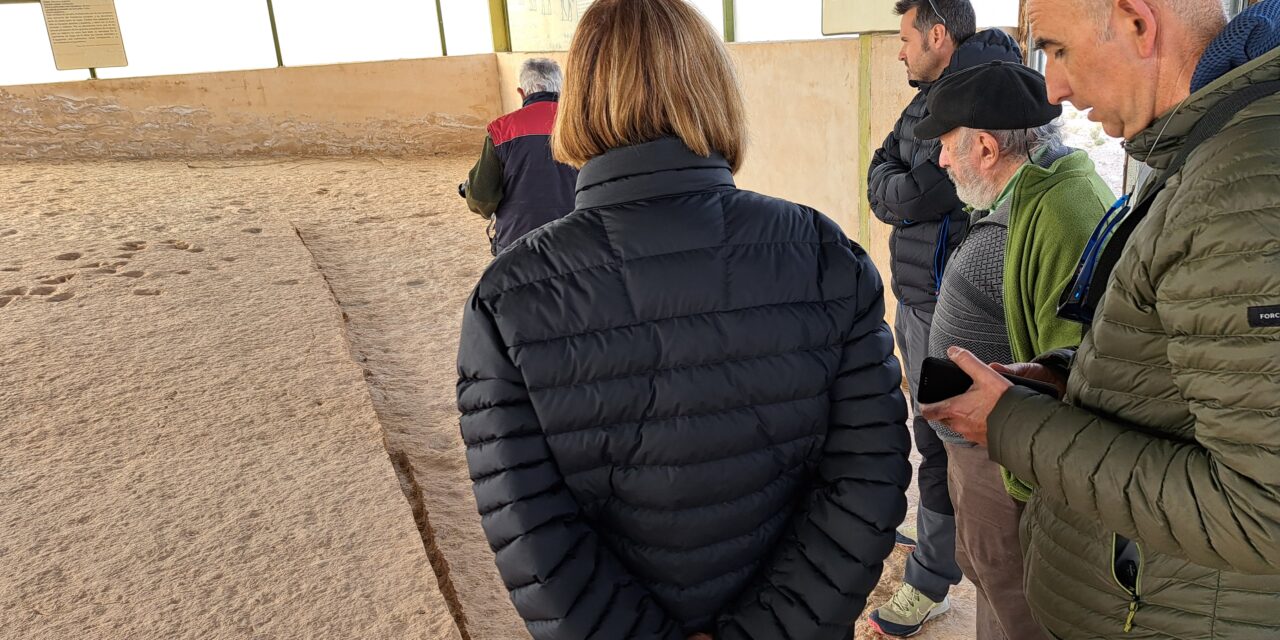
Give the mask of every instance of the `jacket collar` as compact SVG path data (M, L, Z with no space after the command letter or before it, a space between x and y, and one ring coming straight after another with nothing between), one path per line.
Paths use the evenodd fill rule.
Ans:
M1280 0L1268 0L1247 9L1235 17L1207 47L1198 64L1191 83L1191 91L1196 92L1233 69L1263 55L1267 52L1280 46Z
M1094 168L1086 153L1074 149L1061 144L1041 150L1034 160L1023 164L1010 179L996 202L997 206L1011 198L1012 194L1026 183L1035 183L1041 180L1052 177L1060 172L1080 169L1080 159L1087 163L1089 171Z
M1133 158L1157 170L1161 170L1169 166L1185 142L1188 135L1208 110L1229 96L1252 85L1280 79L1280 47L1252 61L1229 72L1188 97L1183 103L1158 119L1147 128L1125 143L1126 150Z
M678 137L665 137L646 143L612 149L588 161L580 170L577 181L576 209L595 208L628 202L735 186L729 163L718 153L713 152L710 157L702 157L690 150Z
M558 102L559 96L559 92L535 92L526 96L522 106L526 107L532 104L543 102Z

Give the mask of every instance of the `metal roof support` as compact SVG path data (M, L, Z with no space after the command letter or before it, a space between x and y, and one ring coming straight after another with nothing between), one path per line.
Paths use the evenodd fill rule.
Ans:
M283 59L276 19L274 13L273 0L266 0L275 53L278 67L285 67Z
M512 52L512 44L510 24L507 7L507 0L489 0L490 14L493 38L493 47L495 52Z
M724 32L724 41L729 43L736 42L736 4L735 0L723 0L723 10L724 16L723 20Z
M437 15L440 41L442 52L442 56L448 56L446 37L441 0L435 0L435 4Z

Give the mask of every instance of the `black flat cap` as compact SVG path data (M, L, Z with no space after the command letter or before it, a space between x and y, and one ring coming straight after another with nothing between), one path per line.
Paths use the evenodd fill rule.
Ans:
M1044 76L1037 71L1021 64L994 61L953 74L936 83L932 88L926 102L929 115L916 125L915 134L918 139L935 139L959 127L993 131L1027 129L1044 126L1062 114L1062 106L1049 104Z

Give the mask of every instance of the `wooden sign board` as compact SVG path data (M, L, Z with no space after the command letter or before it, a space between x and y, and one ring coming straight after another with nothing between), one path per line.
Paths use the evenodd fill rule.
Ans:
M835 35L889 32L899 32L900 16L894 15L895 0L822 0L822 34L827 35Z
M117 16L114 0L40 0L57 70L68 70L127 66L127 59Z

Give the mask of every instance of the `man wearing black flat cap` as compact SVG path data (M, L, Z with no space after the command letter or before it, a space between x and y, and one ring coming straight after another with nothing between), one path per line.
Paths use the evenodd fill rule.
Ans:
M925 101L940 80L977 65L996 60L1019 62L1023 55L1015 40L1001 29L977 30L976 13L970 0L896 0L893 12L900 17L900 61L904 63L907 79L917 91L871 160L868 172L868 202L877 219L891 227L889 245L892 293L897 302L893 328L916 411L910 426L921 458L915 479L920 494L914 534L917 543L906 563L901 584L889 602L872 612L868 619L883 635L908 638L951 608L947 592L964 577L955 561L955 522L946 482L946 450L915 404L916 382L928 347L930 327L942 278L951 255L965 235L968 216L944 170L938 166L938 141L921 139L914 128L928 113Z
M1064 147L1055 121L1062 108L1048 103L1043 75L1023 65L996 61L952 75L935 86L928 99L929 114L915 129L920 138L941 140L940 166L948 172L961 200L972 208L968 235L956 251L944 275L930 335L929 356L945 358L952 347L967 349L988 363L1026 362L1040 353L1080 344L1083 325L1056 317L1057 303L1093 230L1113 198L1085 152ZM1017 524L1031 489L990 460L986 448L968 441L941 423L931 423L948 450L948 486L956 514L957 561L978 590L977 635L978 640L1034 640L1048 637L1032 618L1023 589L1023 568Z

